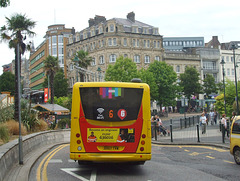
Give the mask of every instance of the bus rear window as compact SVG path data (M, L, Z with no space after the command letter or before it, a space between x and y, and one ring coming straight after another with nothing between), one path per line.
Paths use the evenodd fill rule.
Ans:
M94 120L103 121L115 122L122 121L136 120L139 112L142 100L143 93L143 89L135 88L123 88L103 87L89 87L85 88L80 88L80 96L84 113L86 119L90 119Z

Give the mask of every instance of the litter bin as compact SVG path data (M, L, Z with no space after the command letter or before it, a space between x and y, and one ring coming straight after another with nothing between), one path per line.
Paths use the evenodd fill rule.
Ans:
M181 107L179 111L181 113L179 114L184 114L184 107Z

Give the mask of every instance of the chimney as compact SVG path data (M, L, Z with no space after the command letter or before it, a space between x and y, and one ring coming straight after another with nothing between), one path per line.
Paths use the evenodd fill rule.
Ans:
M134 12L130 12L129 14L128 12L127 19L133 22L135 22L135 13Z
M93 26L95 24L95 20L91 18L90 18L88 22L89 23L89 27Z
M106 20L107 19L103 16L95 15L94 22L95 20L94 24L96 25L100 23L101 22L105 22Z

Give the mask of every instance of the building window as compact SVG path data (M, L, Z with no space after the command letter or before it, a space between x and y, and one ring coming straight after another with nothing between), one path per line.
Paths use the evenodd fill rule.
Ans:
M160 48L160 41L157 42L157 47Z
M62 54L61 56L58 57L60 67L63 67L64 63L64 59Z
M140 56L139 55L135 55L134 58L134 62L136 63L140 63Z
M180 67L181 66L177 65L176 70L177 73L180 73Z
M146 40L144 40L144 47L146 47Z
M127 58L129 56L126 54L124 54L124 58Z
M63 55L64 53L63 45L58 45L58 55Z
M110 63L115 62L116 62L116 55L115 54L111 54L110 57L109 61Z
M91 31L91 36L94 36L95 34L94 30Z
M117 45L117 41L116 38L113 38L113 46L116 46Z
M112 39L110 37L108 40L108 46L112 46Z
M145 63L150 63L150 56L146 55L145 58Z
M154 48L158 48L156 46L156 41L154 41Z
M135 47L136 42L134 38L133 41L132 46Z
M57 37L56 36L52 36L52 43L55 44L57 43Z
M160 61L160 57L158 55L157 57L156 55L155 60Z
M124 38L123 43L124 46L127 46L127 38Z
M112 23L110 26L110 32L114 32L114 25Z
M63 35L58 35L58 44L64 43L63 42Z
M233 57L231 57L231 62L233 62Z
M104 56L100 56L99 58L99 62L100 64L104 64L105 63L104 60Z
M234 69L232 69L232 76L234 76Z
M96 60L97 59L93 58L92 59L91 65L94 66L96 65Z
M137 33L137 27L133 27L133 33Z
M227 75L230 76L230 70L231 69L227 68Z
M135 46L139 47L139 41L138 38L136 42L138 44Z
M149 49L150 45L150 40L148 40L147 42L147 46Z

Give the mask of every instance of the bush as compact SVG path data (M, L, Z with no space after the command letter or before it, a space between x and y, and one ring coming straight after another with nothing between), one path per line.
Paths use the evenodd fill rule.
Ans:
M67 124L69 127L71 123L70 124L70 119L66 118L62 119L58 121L58 126L61 130L62 129L66 128Z
M4 122L10 120L14 118L14 106L12 105L7 107L3 107L3 109L0 104L0 122Z
M15 120L9 120L11 121L7 121L5 124L5 125L8 129L9 133L12 135L19 135L19 122L13 121ZM22 124L21 125L21 135L25 135L27 134L27 130L25 126Z
M9 141L9 134L7 126L3 125L5 124L0 124L0 139L5 143Z
M42 119L41 118L38 122L38 124L35 124L34 128L33 126L33 131L44 131L48 129L48 124Z

